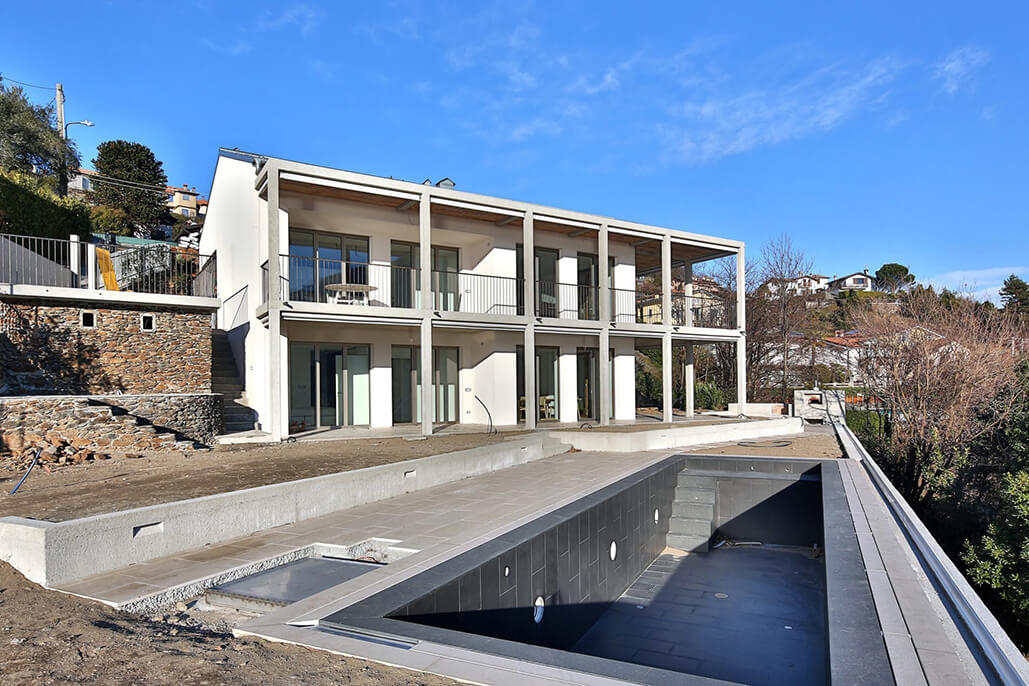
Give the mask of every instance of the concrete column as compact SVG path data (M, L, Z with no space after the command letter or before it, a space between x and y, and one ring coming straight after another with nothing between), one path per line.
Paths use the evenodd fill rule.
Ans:
M432 291L431 266L431 200L428 192L423 192L420 199L419 217L420 273L420 291L423 310L420 326L420 363L422 383L421 388L421 424L422 434L428 436L433 434L434 400L435 394L432 346L432 308L435 300Z
M693 326L693 310L692 306L693 286L693 268L691 262L686 262L684 269L684 276L685 280L684 289L685 300L684 305L684 325L688 327Z
M671 246L670 235L666 234L662 239L661 253L662 303L662 324L667 328L673 324L672 309L671 255Z
M433 432L434 404L435 392L432 347L432 321L430 317L426 316L421 319L420 330L420 345L421 391L421 429L423 435L431 436Z
M746 414L746 295L745 272L745 256L744 247L740 246L737 256L737 280L736 318L739 335L737 342L737 401L741 409L741 414Z
M736 344L737 380L737 401L740 407L740 414L746 414L746 372L747 368L746 359L746 340L745 335L741 332Z
M746 295L745 272L745 259L744 248L742 245L737 253L736 278L736 327L740 332L745 332L746 328Z
M268 360L268 418L261 418L264 429L270 433L273 440L283 440L288 434L288 402L284 405L282 400L288 381L282 373L282 360L285 354L282 338L282 325L281 318L282 304L280 246L279 175L278 167L269 160L267 170L266 198L267 206L266 218L268 247L268 311L269 333Z
M599 292L598 297L599 319L601 330L599 334L599 403L599 425L604 426L609 425L613 410L612 404L611 371L612 362L609 355L610 341L609 335L611 316L611 293L609 285L609 257L608 226L605 222L600 227L598 235L598 272Z
M694 345L691 343L686 343L686 359L684 380L685 390L685 410L687 418L693 417L695 413L695 383L694 360Z
M523 291L524 312L527 322L524 334L524 352L525 408L525 428L531 430L536 428L538 411L538 399L536 387L535 322L535 298L534 217L532 211L526 211L523 221L523 269L524 281L522 285Z
M523 221L523 270L524 280L523 287L524 315L532 322L536 314L535 301L535 284L534 235L534 216L532 211L526 211Z
M604 427L610 423L610 418L613 414L611 377L612 373L612 361L610 357L610 343L609 330L606 323L599 333L598 365L600 377L598 381L599 397L598 407L599 411L599 424Z
M577 345L573 343L563 342L559 349L557 399L557 405L556 409L558 420L563 423L575 423L579 421L577 387Z
M524 352L525 406L525 427L529 430L535 429L537 423L538 403L536 387L535 326L531 319L524 332Z
M663 404L663 422L673 422L673 412L674 390L672 379L672 335L670 329L663 334L662 341L662 382Z
M421 194L419 205L419 286L422 309L431 311L435 306L435 298L432 292L432 264L431 221L431 201L430 194L426 191Z

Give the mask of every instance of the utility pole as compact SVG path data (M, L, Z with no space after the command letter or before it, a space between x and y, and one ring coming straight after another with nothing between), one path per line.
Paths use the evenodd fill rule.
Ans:
M57 120L58 130L62 140L66 140L67 136L67 132L65 124L64 106L65 102L63 87L61 83L56 83L56 99ZM58 185L57 190L59 196L63 197L67 195L68 181L68 171L63 152L62 150L61 160L58 171Z
M62 138L65 139L66 135L64 108L65 99L62 83L56 83L56 104L58 124L58 129Z

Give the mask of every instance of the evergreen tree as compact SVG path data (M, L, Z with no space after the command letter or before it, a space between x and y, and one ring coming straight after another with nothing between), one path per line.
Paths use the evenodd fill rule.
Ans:
M145 232L157 226L166 215L166 196L164 189L168 183L162 164L148 147L138 143L121 140L106 141L98 147L98 155L93 161L94 167L99 174L126 182L127 183L107 182L98 179L91 197L95 202L124 212L130 223L136 230Z
M909 287L914 283L915 279L914 275L910 273L906 266L896 263L886 263L875 274L875 281L879 289L891 293L896 293Z
M999 292L1005 311L1009 311L1019 314L1029 314L1029 283L1012 273L1005 282Z

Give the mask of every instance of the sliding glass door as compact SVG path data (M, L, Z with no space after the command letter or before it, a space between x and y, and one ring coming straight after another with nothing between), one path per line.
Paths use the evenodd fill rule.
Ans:
M458 421L459 401L458 403L459 362L458 349L453 347L440 347L433 350L434 410L434 421L438 423L454 423Z
M459 260L459 254L457 248L433 247L432 252L433 273L435 280L435 309L450 311L457 311L459 290L458 282L460 269Z
M320 427L363 426L370 424L370 347L365 344L320 344L290 343L288 352L289 364L289 431L294 433Z
M421 421L421 394L420 349L416 346L392 346L392 419L394 424L414 423Z
M369 253L367 237L353 236L296 229L289 229L288 263L289 295L291 300L304 301L327 302L326 286L341 283L368 284L368 271Z
M412 308L421 306L418 300L420 259L420 250L417 244L398 241L391 241L391 270L390 286L391 294L391 306L401 308Z
M578 348L576 353L577 379L576 383L577 387L578 420L591 419L595 420L599 418L598 401L599 396L597 386L599 373L598 352L596 348Z

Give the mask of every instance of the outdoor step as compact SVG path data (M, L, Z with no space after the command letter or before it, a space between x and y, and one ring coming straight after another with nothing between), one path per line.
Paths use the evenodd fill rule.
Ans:
M713 520L714 516L714 505L710 503L684 502L674 501L672 509L672 517L684 517Z
M711 476L696 476L686 472L681 472L678 476L678 486L689 486L713 489L716 485L715 477Z
M685 502L714 504L716 502L714 489L704 489L696 487L690 487L678 486L675 491L675 500Z
M689 552L709 552L709 536L699 535L683 535L671 533L667 535L666 544L668 547L675 548Z
M713 532L714 528L713 523L710 519L703 519L679 517L674 516L670 518L669 535L701 535L709 537Z

